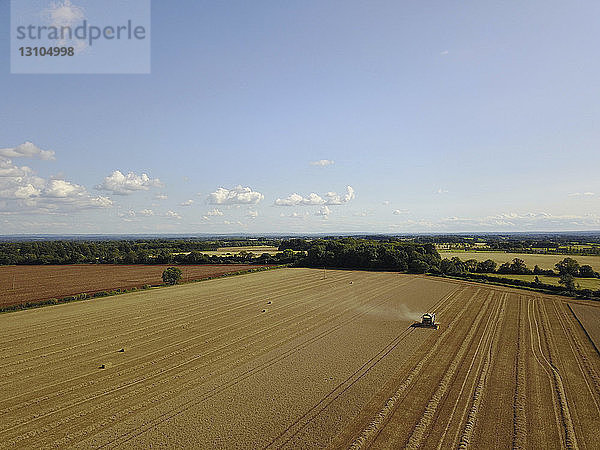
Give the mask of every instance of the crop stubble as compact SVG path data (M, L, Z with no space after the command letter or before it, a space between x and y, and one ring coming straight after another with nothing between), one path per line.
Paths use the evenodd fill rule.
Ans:
M225 448L246 447L421 447L429 448L462 447L592 447L600 415L599 355L562 299L514 290L425 277L372 272L328 271L305 269L281 270L4 315L0 319L0 447L21 446L142 447L159 441L168 445L199 445ZM442 324L438 331L408 328L413 315L435 309Z

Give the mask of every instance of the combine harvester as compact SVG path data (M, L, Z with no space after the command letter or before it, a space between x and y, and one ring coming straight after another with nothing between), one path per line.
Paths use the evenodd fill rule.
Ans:
M420 322L416 322L411 325L411 327L420 328L427 328L436 329L436 331L439 327L439 323L435 323L435 313L426 313L421 316L421 320Z

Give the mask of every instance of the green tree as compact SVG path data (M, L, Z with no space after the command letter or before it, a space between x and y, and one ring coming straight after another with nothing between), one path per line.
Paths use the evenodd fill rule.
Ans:
M560 276L559 283L559 284L564 285L567 290L570 291L574 291L575 287L574 276L569 273L564 273Z
M510 270L512 274L527 274L529 271L523 259L516 258L515 257L510 265Z
M575 259L571 258L564 258L563 260L555 264L555 266L560 275L569 274L574 277L579 275L579 264Z
M477 260L473 259L469 259L464 262L464 264L466 271L471 272L476 272L477 270L478 263Z
M596 275L596 273L590 265L581 265L579 269L579 275L580 277L589 278L594 278Z
M492 273L496 271L497 266L496 262L490 259L484 261L477 264L477 268L476 271L480 273Z
M181 279L182 277L182 273L181 269L174 267L167 267L163 272L162 276L163 282L170 285L174 285L178 283Z

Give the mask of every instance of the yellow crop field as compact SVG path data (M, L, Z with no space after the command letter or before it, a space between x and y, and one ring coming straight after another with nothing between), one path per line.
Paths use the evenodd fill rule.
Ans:
M519 258L525 261L526 265L532 269L536 264L543 269L554 269L554 265L558 262L568 257L577 260L580 265L589 265L593 267L595 271L600 271L600 256L583 256L532 254L511 253L497 252L486 252L472 251L454 252L440 251L441 258L447 258L458 257L462 260L474 259L478 261L482 261L490 259L494 261L499 265L503 263L512 261L515 258Z
M597 445L597 432L600 421L600 357L563 299L508 288L444 279L384 272L300 269L289 268L0 315L0 448L82 447L261 448L455 448L459 446L478 448L592 448ZM439 330L409 327L424 311L436 312Z
M264 253L268 253L272 255L279 253L278 248L273 246L242 246L238 247L221 247L216 250L204 250L200 253L211 255L223 256L229 253L233 255L237 254L243 251L254 254L255 256L259 256Z

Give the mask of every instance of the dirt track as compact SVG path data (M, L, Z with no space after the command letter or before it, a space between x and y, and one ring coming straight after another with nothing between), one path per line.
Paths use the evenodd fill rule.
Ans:
M561 298L544 297L528 292L425 277L371 272L328 271L326 280L320 270L286 269L9 314L0 316L0 447L76 446L83 447L147 447L158 442L170 446L237 448L331 446L341 448L456 447L591 448L596 445L600 410L600 358ZM438 331L408 328L414 316L426 310L436 310L441 326Z

